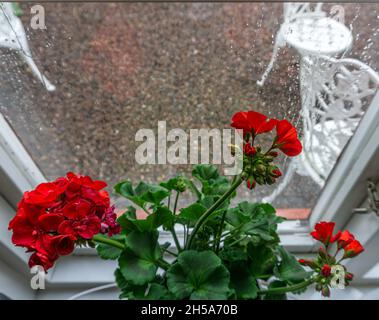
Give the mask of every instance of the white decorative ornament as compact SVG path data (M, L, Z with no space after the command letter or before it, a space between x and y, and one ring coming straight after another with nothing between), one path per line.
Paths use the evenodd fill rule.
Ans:
M304 57L301 62L300 78L303 130L302 144L303 150L299 157L292 159L281 182L270 196L264 198L263 202L272 202L286 187L295 173L310 176L322 188L343 149L355 131L366 110L370 105L372 99L379 88L379 75L367 65L355 59L337 59L324 56L320 57Z
M297 50L302 57L307 56L317 56L324 55L333 56L347 51L350 47L352 43L352 36L351 32L343 23L339 22L332 18L326 17L326 13L322 9L322 3L311 4L309 3L283 3L284 19L276 36L272 56L270 61L260 80L256 82L259 86L263 85L277 58L280 48L287 44Z

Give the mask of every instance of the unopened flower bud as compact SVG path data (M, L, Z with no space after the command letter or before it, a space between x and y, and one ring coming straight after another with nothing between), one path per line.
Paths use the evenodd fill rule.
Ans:
M256 166L256 170L261 174L264 174L266 171L266 167L262 164L260 164Z
M256 186L256 182L254 178L250 177L251 178L247 179L247 186L250 190L254 188Z
M183 177L179 177L177 181L176 187L179 192L183 192L185 191L187 186L185 181Z
M255 148L249 143L246 143L243 148L244 153L248 156L251 157L253 157L257 152Z
M266 179L267 184L270 185L274 184L275 182L275 178L271 177L272 176L267 176Z
M331 267L327 264L325 264L321 270L321 274L325 277L329 277L331 273ZM325 280L324 278L323 280Z
M265 184L265 181L263 177L261 176L257 176L256 178L256 182L261 185Z
M274 151L271 151L267 154L275 158L276 157L278 156L278 152Z
M273 177L276 178L280 177L282 174L278 167L274 166L269 166L268 169L268 174Z
M345 275L345 279L348 281L354 280L353 279L354 275L351 273L347 272Z
M313 262L315 261L303 259L299 259L298 261L301 265L311 267L313 270L316 266L315 263Z
M330 297L330 290L328 286L325 286L323 287L321 292L322 296L326 297Z

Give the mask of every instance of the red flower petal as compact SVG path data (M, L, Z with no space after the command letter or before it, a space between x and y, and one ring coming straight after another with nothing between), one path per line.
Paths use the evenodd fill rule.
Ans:
M58 228L61 223L63 222L64 218L62 215L58 214L51 214L47 213L42 215L38 218L39 225L41 229L47 232L57 231Z
M286 120L282 120L277 122L276 129L277 133L276 144L277 147L288 156L295 156L301 153L302 149L301 141L299 141L296 128L289 122Z
M273 119L267 120L267 116L257 112L253 111L249 111L247 112L239 112L235 114L232 118L232 122L231 126L237 129L243 129L244 133L253 133L255 136L262 133L271 131L275 126L278 120Z
M344 252L345 250L344 257L346 258L350 258L354 257L358 255L362 252L364 251L364 249L360 242L357 240L352 240L348 245L344 247Z

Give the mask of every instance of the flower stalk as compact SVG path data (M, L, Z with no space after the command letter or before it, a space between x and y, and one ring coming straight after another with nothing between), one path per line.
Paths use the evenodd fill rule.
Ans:
M98 243L100 243L112 246L112 247L123 250L125 249L125 245L118 241L110 238L101 234L98 234L93 236L92 240Z
M280 294L290 292L297 291L306 287L307 287L316 281L316 278L311 278L309 279L294 285L283 287L273 288L261 290L258 291L258 293L262 295L269 294Z
M218 209L232 194L242 183L244 181L241 176L238 176L233 183L228 191L227 191L201 216L195 225L193 230L191 233L186 246L186 249L191 249L192 244L195 237L197 233L214 211Z

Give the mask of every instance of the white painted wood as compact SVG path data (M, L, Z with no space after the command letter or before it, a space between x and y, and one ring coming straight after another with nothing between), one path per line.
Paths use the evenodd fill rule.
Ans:
M366 183L367 179L372 178L375 182L379 177L379 172L378 168L379 158L379 94L377 93L356 131L339 158L338 163L334 168L330 175L324 188L314 208L310 217L310 226L312 229L319 220L336 221L336 228L340 229L344 227L351 217L353 208L359 207L362 202L367 196Z
M3 261L3 257L0 257L0 292L12 299L36 299L36 291L32 290L30 286L30 279L24 275L24 276L14 270L13 266L11 266L7 263Z
M0 254L0 259L7 263L14 270L25 274L29 272L29 269L27 265L28 256L25 252L25 248L16 247L12 244L11 239L11 233L8 229L8 224L14 215L16 211L0 196Z
M18 138L2 114L0 114L0 193L7 198L7 200L15 208L21 197L23 192L32 189L38 184L46 181L43 175Z

